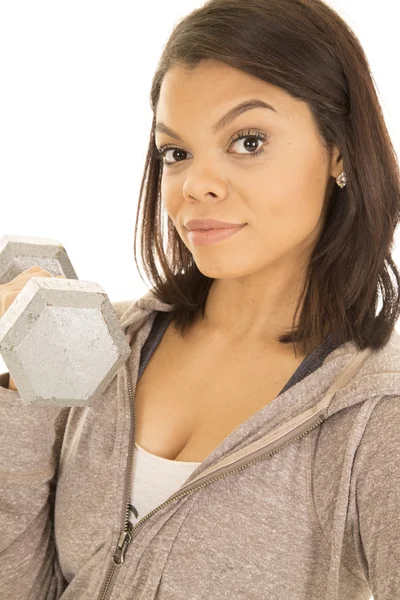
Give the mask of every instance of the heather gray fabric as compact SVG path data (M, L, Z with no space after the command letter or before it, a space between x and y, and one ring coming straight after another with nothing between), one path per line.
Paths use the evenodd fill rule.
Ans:
M278 396L239 426L203 461L182 486L190 492L166 504L135 528L123 564L118 567L108 600L223 600L231 598L281 600L370 600L396 600L400 598L400 338L395 330L386 346L377 353L358 353L352 342L330 350L327 343L306 359ZM128 452L132 442L130 389L125 368L121 368L94 407L55 408L23 406L18 392L0 387L0 600L96 600L111 566L125 512L124 500ZM141 367L145 368L145 346L158 312L171 313L173 306L159 302L151 291L137 301L114 304L132 351L128 361L133 394ZM163 330L155 326L153 343ZM256 447L266 453L254 460ZM0 385L8 384L8 376L1 375Z

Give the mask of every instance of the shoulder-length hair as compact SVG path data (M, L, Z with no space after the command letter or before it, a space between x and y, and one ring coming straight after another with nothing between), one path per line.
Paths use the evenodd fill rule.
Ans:
M387 130L365 53L354 33L336 12L320 0L210 0L177 23L164 48L152 84L150 96L154 117L141 186L135 228L135 261L140 274L136 251L140 223L140 252L145 271L152 284L155 296L163 302L174 305L173 318L176 330L183 336L198 316L204 319L207 295L213 280L202 275L167 214L167 247L164 251L164 226L160 190L162 162L155 145L155 116L163 77L173 65L185 66L189 71L208 59L218 60L283 89L293 97L308 103L327 148L337 145L340 149L348 182L342 190L335 184L326 211L324 227L309 261L291 329L276 338L281 344L293 343L294 351L308 354L330 336L339 344L353 341L359 349L379 349L387 343L400 314L399 273L391 255L395 230L399 220L400 182L397 157ZM377 314L380 287L382 307ZM300 317L295 328L297 313L301 308ZM395 278L390 277L389 266Z

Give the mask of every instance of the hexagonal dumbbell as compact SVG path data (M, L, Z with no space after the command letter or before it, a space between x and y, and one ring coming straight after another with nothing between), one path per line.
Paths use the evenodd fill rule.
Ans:
M63 246L54 239L6 235L0 239L0 284L7 283L32 266L37 266L49 272L53 277L31 277L0 320L0 352L16 385L24 404L72 406L90 406L102 393L131 353L131 349L125 336L111 302L102 288L94 282L79 281ZM57 279L61 275L67 278Z

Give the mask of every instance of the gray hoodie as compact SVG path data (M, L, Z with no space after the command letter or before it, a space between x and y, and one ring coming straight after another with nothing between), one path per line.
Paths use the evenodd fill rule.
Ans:
M94 406L69 408L24 406L17 391L8 390L8 374L0 375L0 555L0 600L233 600L371 600L400 600L400 337L396 329L383 350L357 352L353 342L326 351L326 345L313 356L314 365L304 372L304 363L280 394L230 433L167 500L133 525L129 518L130 495L135 463L135 425L134 394L146 347L157 315L173 311L173 306L158 301L151 291L137 301L113 303L133 352Z

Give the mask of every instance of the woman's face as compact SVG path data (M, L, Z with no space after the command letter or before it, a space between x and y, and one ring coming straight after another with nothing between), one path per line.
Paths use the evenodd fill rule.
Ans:
M176 149L165 150L161 187L162 202L180 237L191 253L200 271L209 278L232 279L260 273L273 266L305 264L318 240L324 224L325 206L335 182L343 167L339 150L335 148L332 155L328 155L307 104L293 98L283 90L218 61L207 61L190 73L182 66L175 66L166 73L162 85L156 116L158 124L162 123L175 132L181 140L156 129L156 147L169 144ZM192 218L210 218L246 225L232 237L211 245L203 246L193 244L184 225ZM272 106L274 110L260 107L246 111L216 130L212 127L233 107L249 99L259 99Z

